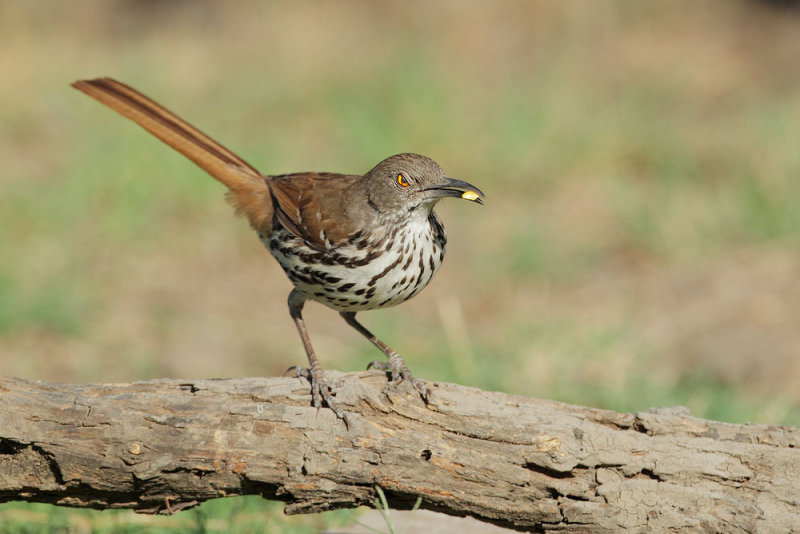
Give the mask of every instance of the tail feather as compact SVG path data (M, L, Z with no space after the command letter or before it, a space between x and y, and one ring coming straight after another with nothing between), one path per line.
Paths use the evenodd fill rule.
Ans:
M227 187L229 191L227 197L239 213L245 215L256 230L268 234L272 218L272 205L265 177L243 159L179 117L129 86L110 78L99 78L74 82L72 86L133 121L185 156Z

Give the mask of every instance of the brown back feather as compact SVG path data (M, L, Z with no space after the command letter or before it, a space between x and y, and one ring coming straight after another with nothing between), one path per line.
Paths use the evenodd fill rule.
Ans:
M355 230L344 217L343 203L345 191L362 176L330 173L314 173L308 172L271 177L267 182L276 202L276 214L282 225L295 235L303 239L311 246L321 251L329 246L326 240L333 245L347 238Z

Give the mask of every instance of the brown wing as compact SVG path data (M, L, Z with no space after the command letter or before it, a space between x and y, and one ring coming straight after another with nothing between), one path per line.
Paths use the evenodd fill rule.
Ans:
M110 78L76 81L71 85L133 121L188 158L230 189L226 196L240 214L245 215L255 229L268 233L271 227L272 207L264 177L244 160L165 108L129 86Z
M352 232L342 208L344 195L347 188L362 177L355 175L347 175L328 173L299 173L272 177L267 182L275 200L275 213L282 225L295 235L305 240L309 245L318 250L322 250L347 238Z

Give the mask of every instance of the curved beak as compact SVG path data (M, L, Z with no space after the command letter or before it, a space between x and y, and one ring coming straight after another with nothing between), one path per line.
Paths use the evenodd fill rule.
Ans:
M485 196L478 188L464 181L447 177L444 177L441 183L424 189L432 198L457 197L472 201L482 205L484 204Z

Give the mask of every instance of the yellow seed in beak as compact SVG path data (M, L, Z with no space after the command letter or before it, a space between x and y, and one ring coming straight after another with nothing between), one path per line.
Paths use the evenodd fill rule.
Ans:
M479 196L477 192L471 191L465 191L461 196L461 198L472 201L476 200Z

